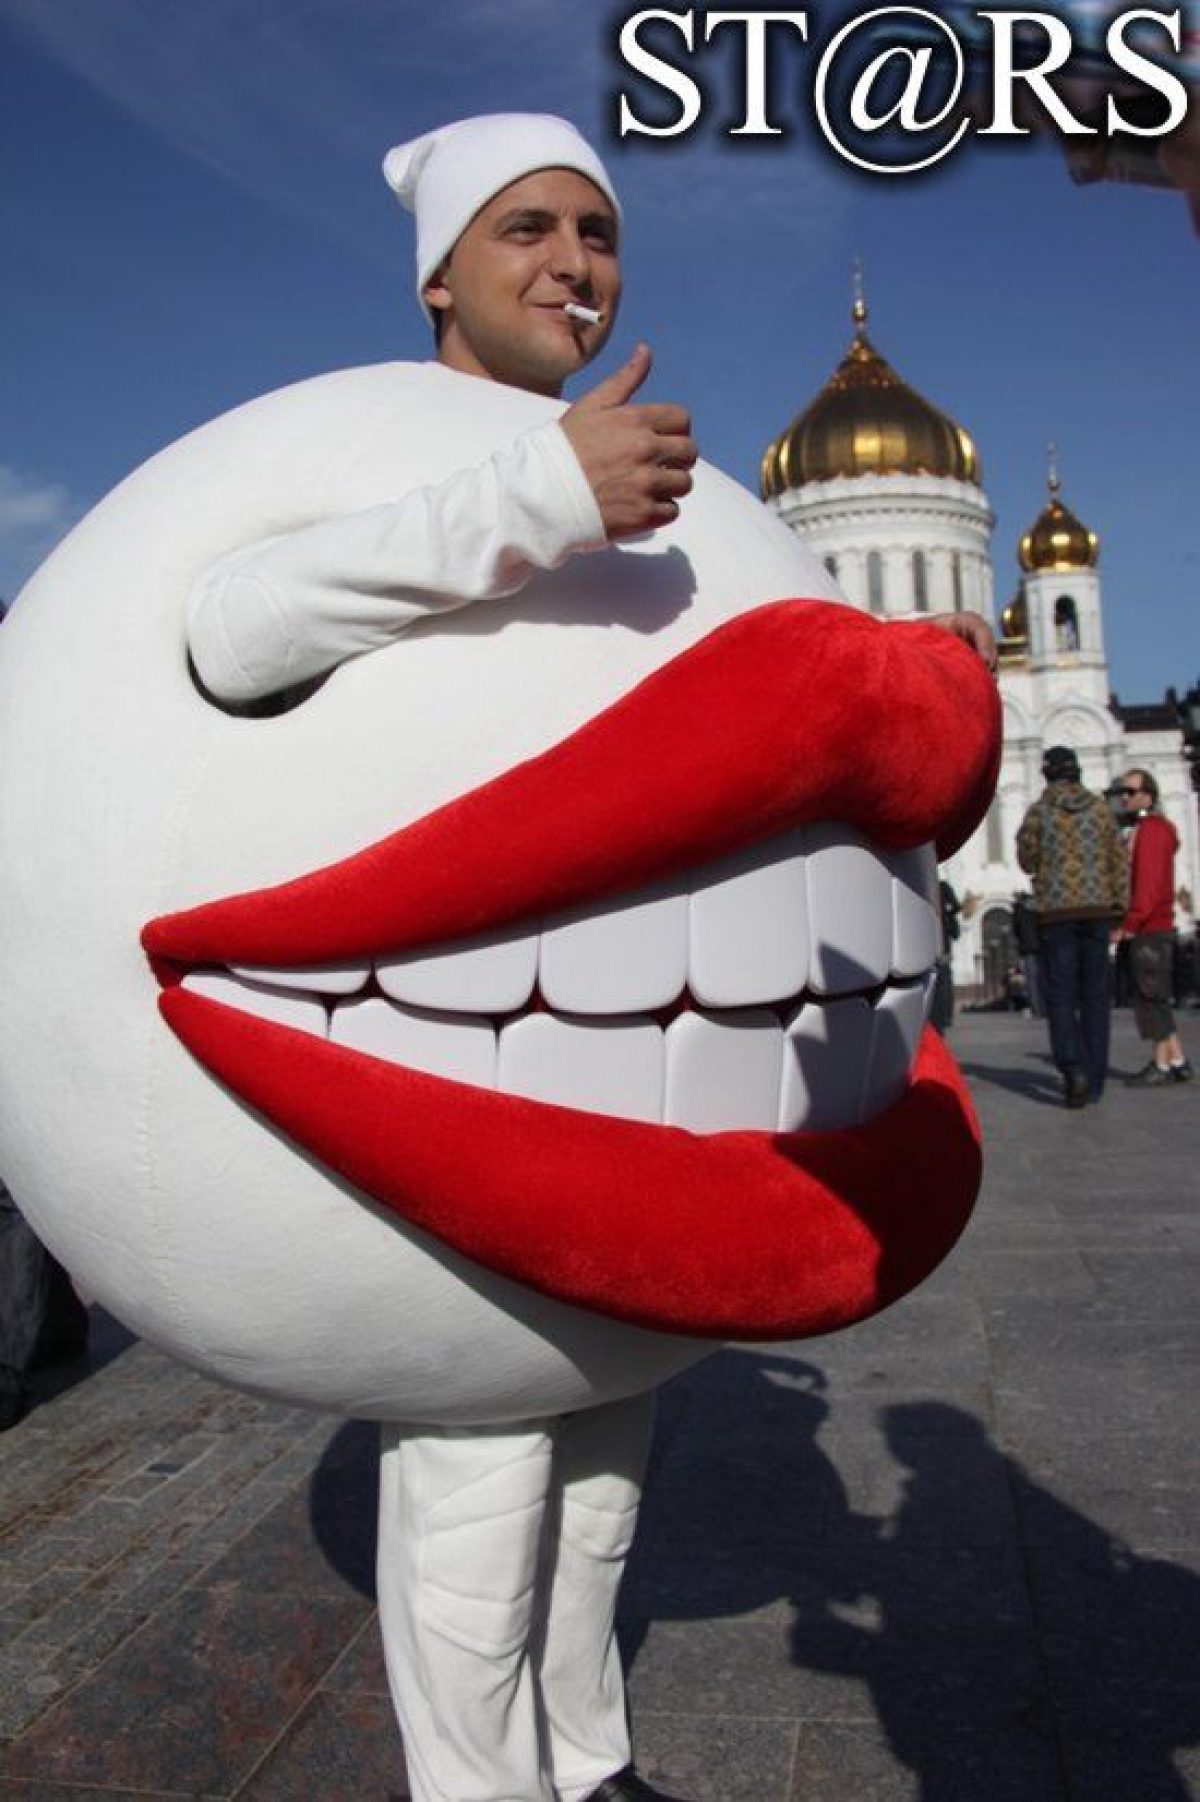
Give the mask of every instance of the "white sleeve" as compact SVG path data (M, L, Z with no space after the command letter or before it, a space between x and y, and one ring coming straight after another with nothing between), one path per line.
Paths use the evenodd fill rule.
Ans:
M524 434L481 465L368 510L336 518L240 549L211 566L188 599L187 644L199 678L211 694L223 702L248 702L319 674L348 658L385 645L422 617L514 592L536 571L555 568L570 556L605 544L604 524L588 481L559 423L555 421Z

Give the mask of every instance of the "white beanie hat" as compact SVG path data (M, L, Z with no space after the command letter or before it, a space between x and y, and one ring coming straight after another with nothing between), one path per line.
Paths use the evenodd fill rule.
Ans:
M469 118L437 129L389 150L383 162L383 174L403 205L415 214L417 233L417 290L424 311L430 316L422 291L473 218L490 199L522 176L550 167L565 167L585 175L609 198L620 217L620 207L603 163L573 125L561 118L546 114L501 113Z

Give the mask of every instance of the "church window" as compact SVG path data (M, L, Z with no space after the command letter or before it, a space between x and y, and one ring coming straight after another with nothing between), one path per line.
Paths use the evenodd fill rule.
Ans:
M1056 649L1061 652L1069 653L1079 651L1080 641L1077 611L1073 598L1063 594L1056 599L1054 611L1055 635Z
M926 558L923 550L916 550L913 555L913 579L914 605L916 610L922 612L928 611L929 607Z
M963 576L961 554L957 551L953 551L951 558L951 572L953 607L955 611L962 611L964 603L963 588Z
M866 566L867 570L868 602L871 613L882 613L884 609L882 554L877 550L867 552Z
M836 580L838 576L838 569L836 556L830 554L825 556L824 561L825 566L830 576Z

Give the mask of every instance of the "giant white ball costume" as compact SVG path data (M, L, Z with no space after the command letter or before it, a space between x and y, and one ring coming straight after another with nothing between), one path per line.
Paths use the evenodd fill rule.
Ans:
M41 570L0 632L0 870L4 887L0 1165L21 1207L85 1288L140 1333L207 1372L254 1390L362 1416L477 1423L568 1410L648 1388L704 1351L707 1337L789 1335L851 1320L913 1285L954 1242L979 1174L968 1111L945 1052L919 1038L922 983L936 949L925 839L961 840L986 803L996 711L988 677L950 636L793 601L830 592L811 555L745 493L703 465L676 527L575 560L505 600L438 617L339 669L310 699L272 718L236 717L205 698L188 672L183 622L187 594L212 562L236 546L386 501L473 463L559 409L539 397L413 365L342 372L274 394L219 419L154 458L93 511ZM519 1004L459 1003L490 1061L484 1074L414 1051L417 1072L324 1036L326 1002L284 1024L229 1012L214 967L378 962L480 934L540 944L541 988ZM807 917L800 975L700 1003L690 964L673 999L638 990L556 1009L545 959L570 925L640 899L684 964L719 928L696 923L769 888L787 870ZM652 1100L612 1105L552 1085L603 1014L618 1064L667 1058ZM744 1119L704 1118L707 1093L670 1104L672 1046L727 1090L723 1024L767 1070ZM932 800L911 779L949 715L959 720L950 768ZM923 698L907 724L893 666L901 656ZM423 1029L455 1026L417 1001L398 1011ZM388 874L350 862L385 841ZM616 767L634 829L603 785ZM335 868L315 901L295 879ZM274 941L275 890L291 924ZM874 895L855 916L849 881ZM345 1007L396 1007L367 992ZM825 1081L849 1098L831 1115Z

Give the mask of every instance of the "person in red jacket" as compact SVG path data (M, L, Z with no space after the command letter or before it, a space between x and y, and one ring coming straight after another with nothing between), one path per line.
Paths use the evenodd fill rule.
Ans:
M1128 944L1135 1013L1140 1037L1152 1043L1153 1055L1142 1070L1126 1080L1130 1086L1165 1087L1190 1080L1194 1071L1185 1056L1171 1008L1174 943L1174 858L1180 842L1175 828L1158 810L1158 787L1153 775L1137 767L1125 773L1117 786L1126 825L1132 826L1130 902L1119 934Z

